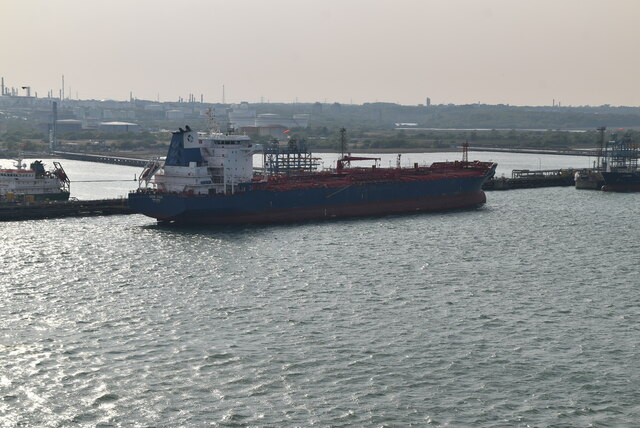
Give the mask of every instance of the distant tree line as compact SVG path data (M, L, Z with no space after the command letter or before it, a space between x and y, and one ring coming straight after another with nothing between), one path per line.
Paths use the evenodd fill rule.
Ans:
M466 131L424 130L417 131L409 130L369 132L354 132L348 131L348 138L350 147L356 149L389 149L393 148L410 149L440 149L457 148L467 141L472 147L526 148L536 148L558 150L563 150L575 148L594 148L598 146L600 138L599 131L591 130L581 132L563 131L555 131L477 130ZM306 139L311 149L320 149L339 150L339 134L321 136L312 128L307 130L297 130L294 136ZM640 132L635 130L624 130L619 132L619 137L628 137L640 143ZM610 134L606 134L605 142L611 138Z
M387 130L395 128L397 123L415 123L419 128L518 129L560 130L593 129L603 125L612 128L640 128L640 107L613 107L609 106L589 107L526 107L502 105L485 105L481 104L463 105L407 106L390 103L367 103L360 105L314 103L316 104L256 104L251 106L259 113L268 112L289 116L296 113L310 113L310 126L336 128L337 123L354 131L365 130Z

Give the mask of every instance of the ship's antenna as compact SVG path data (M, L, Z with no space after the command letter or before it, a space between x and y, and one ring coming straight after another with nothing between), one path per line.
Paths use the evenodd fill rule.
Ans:
M339 132L340 132L341 153L341 158L344 158L346 149L346 130L345 128L341 128Z
M22 154L21 153L17 159L16 158L14 163L15 167L19 170L23 170L25 167L26 169L26 164L22 162L23 160Z
M208 117L208 129L210 134L218 133L220 132L216 121L214 112L212 108L208 108L206 112L206 116Z

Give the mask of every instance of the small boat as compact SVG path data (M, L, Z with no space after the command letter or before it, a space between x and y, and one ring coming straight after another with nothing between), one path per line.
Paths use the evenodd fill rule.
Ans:
M70 191L70 180L59 162L53 162L54 167L50 170L46 170L42 161L37 160L31 163L28 169L21 159L17 159L14 164L14 168L8 169L0 168L0 202L8 203L25 202L45 201L49 200L61 201L65 201L69 199Z
M575 185L575 189L600 190L604 184L604 179L602 175L602 172L597 169L584 169L576 172L574 177Z

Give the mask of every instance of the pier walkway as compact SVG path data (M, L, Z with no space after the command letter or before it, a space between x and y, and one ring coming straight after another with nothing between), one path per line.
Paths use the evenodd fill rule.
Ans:
M578 169L570 169L544 170L512 170L512 178L500 177L494 177L483 184L483 190L504 190L530 188L569 186L575 186L575 173L584 170Z
M49 201L44 202L22 203L4 203L0 204L0 221L14 221L53 218L116 215L134 214L127 204L127 199L123 198L115 199L91 200Z
M518 149L494 147L483 147L473 146L475 147L469 147L469 151L484 152L509 153L536 154L549 155L579 156L597 156L597 149L567 149L563 150L553 149Z
M78 153L59 151L55 151L51 154L60 158L83 161L104 163L140 167L144 167L150 161L141 159L120 157L104 155L98 155L82 153Z

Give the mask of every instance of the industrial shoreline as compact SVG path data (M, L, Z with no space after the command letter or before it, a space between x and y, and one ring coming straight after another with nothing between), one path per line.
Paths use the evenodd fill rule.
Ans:
M22 204L11 207L5 206L0 211L0 221L23 220L46 218L98 216L119 214L120 215L133 214L124 199L70 201L69 203ZM484 191L494 191L542 187L575 186L574 176L578 169L570 168L562 168L553 170L530 170L514 171L511 178L502 177L490 179L483 187ZM56 151L52 153L30 153L25 155L29 157L55 157L108 164L141 167L145 165L150 157L145 159L136 157L120 157L113 153L105 155ZM560 152L556 151L541 151L508 149L504 150L496 149L473 148L472 150L492 152L529 153L587 155L585 151ZM119 152L118 154L133 154L133 152ZM405 153L427 152L423 150ZM384 152L398 152L390 149ZM596 153L589 151L590 156Z
M114 198L110 199L55 201L4 203L0 204L0 221L15 221L60 218L136 214L128 205L126 198ZM513 171L511 178L502 177L489 179L481 188L485 191L499 191L521 189L549 187L567 187L575 185L575 175L578 169L568 168L567 169L530 171L524 170ZM113 158L114 164L127 165Z

